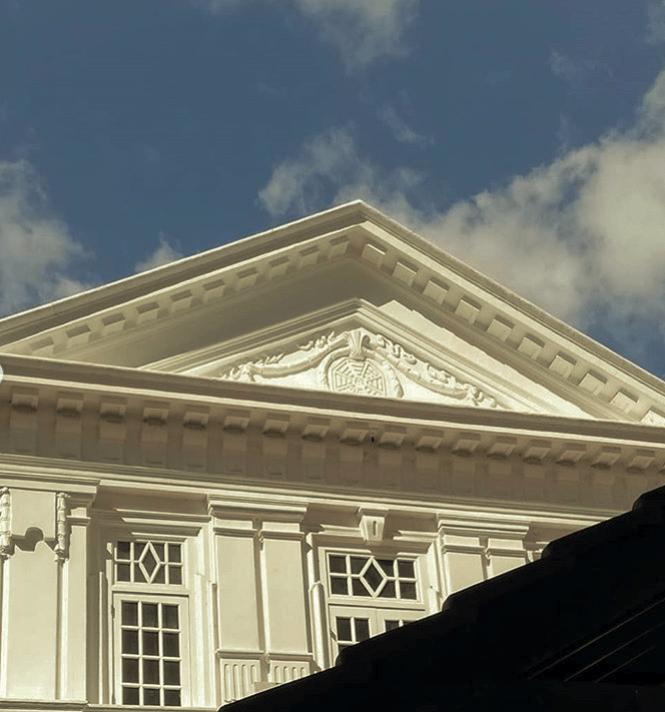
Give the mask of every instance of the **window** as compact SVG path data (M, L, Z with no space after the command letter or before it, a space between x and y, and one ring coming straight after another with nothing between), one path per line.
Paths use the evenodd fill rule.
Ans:
M127 541L118 541L115 549L116 571L116 581L121 582L141 583L182 584L182 567L181 544L145 541L141 542Z
M113 588L115 687L115 702L125 705L176 707L188 704L188 693L186 682L188 677L187 642L188 601L183 582L183 545L178 542L147 540L122 540L116 542L113 548L114 583Z
M413 560L398 558L376 558L372 556L365 556L330 553L329 558L330 590L332 595L355 596L373 598L417 600L415 565Z
M133 705L181 706L182 674L181 628L182 607L179 603L141 600L121 600L120 639L122 704Z
M424 613L420 611L403 611L392 609L373 609L362 607L352 607L330 606L331 616L332 638L335 644L333 653L338 654L345 648L379 634L391 631L408 623L420 619Z
M329 601L329 620L333 659L345 648L382 633L388 632L423 617L427 613L420 597L418 574L418 561L416 557L402 556L377 556L360 553L326 552Z
M336 612L343 615L335 615L335 625L338 648L339 652L350 645L360 642L369 638L370 636L369 618L362 616L355 616L352 611L345 616L341 610Z

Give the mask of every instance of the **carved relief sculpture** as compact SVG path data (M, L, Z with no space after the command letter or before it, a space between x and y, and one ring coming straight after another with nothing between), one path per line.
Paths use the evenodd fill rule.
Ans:
M318 380L321 386L335 392L388 397L403 397L404 393L398 374L442 396L442 400L469 406L489 408L499 408L497 401L472 384L461 382L452 374L435 367L405 350L402 346L382 335L375 334L363 328L358 328L337 334L332 332L320 336L299 347L297 351L289 353L279 352L236 365L218 376L223 379L251 382L255 382L257 377L264 379L284 377L301 373L308 369L316 368Z

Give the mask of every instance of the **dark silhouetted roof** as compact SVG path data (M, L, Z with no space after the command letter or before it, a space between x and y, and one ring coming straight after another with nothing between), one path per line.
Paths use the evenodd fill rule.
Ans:
M632 511L549 543L540 560L449 596L440 613L345 649L333 669L261 693L223 708L232 712L380 709L424 712L505 708L528 704L530 710L580 709L625 710L665 710L665 643L665 486L644 494L635 502Z

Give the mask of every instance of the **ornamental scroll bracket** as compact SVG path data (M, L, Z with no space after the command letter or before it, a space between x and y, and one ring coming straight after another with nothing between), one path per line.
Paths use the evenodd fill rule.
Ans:
M0 491L0 558L7 558L14 554L16 545L23 549L27 544L27 551L34 550L34 545L42 539L53 549L56 561L61 562L68 558L70 526L68 521L69 509L69 495L65 493L34 492L22 490L11 490L4 486Z
M465 382L446 370L436 367L408 351L400 344L384 336L360 327L339 333L332 331L321 335L289 352L274 352L257 359L240 363L219 374L220 379L253 382L258 379L282 378L298 374L310 369L316 369L319 385L331 391L397 398L404 397L404 389L400 378L404 378L442 396L444 400L461 405L496 409L501 407L496 400L471 383Z

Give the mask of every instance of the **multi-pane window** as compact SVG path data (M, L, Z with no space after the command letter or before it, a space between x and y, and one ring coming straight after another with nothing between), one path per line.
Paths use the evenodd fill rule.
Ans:
M329 551L324 554L326 564L330 604L328 609L331 640L331 654L333 660L345 648L377 635L391 631L426 615L426 605L422 598L423 582L419 580L418 557L407 555L381 556L357 552L349 553Z
M339 653L345 648L358 642L362 642L370 637L370 622L369 617L339 615L335 616L336 634Z
M328 553L328 566L330 582L330 591L332 595L355 596L385 599L417 600L415 561L404 558L379 558L369 555L363 555Z
M384 619L385 631L388 632L394 630L404 625L410 621L402 618L398 618L394 619Z
M146 541L118 541L115 548L116 581L133 583L182 584L182 557L181 544L173 543Z
M177 707L189 704L187 649L187 592L184 586L183 561L184 543L147 540L118 540L113 547L114 584L113 591L115 682L115 700L122 705Z
M331 616L332 638L335 643L333 654L338 654L345 648L377 635L394 630L422 617L422 612L417 610L409 611L403 611L392 609L374 609L367 607L337 606L331 606Z
M182 689L181 622L182 616L179 603L171 603L122 600L121 605L120 636L122 705L180 706Z

